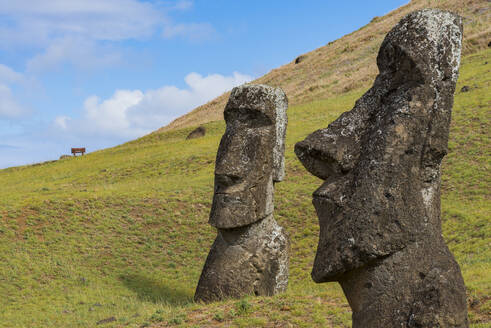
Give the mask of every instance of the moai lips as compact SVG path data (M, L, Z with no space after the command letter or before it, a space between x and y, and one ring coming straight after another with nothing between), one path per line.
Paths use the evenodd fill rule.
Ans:
M289 244L287 235L273 218L273 203L274 183L282 180L284 176L284 143L287 121L287 98L281 89L260 85L247 85L233 89L224 113L227 126L218 149L215 170L215 184L213 201L209 223L218 229L218 235L207 258L194 299L207 302L246 295L273 295L286 289L288 280L288 254Z
M462 33L462 19L454 14L437 10L421 10L408 15L389 32L382 44L377 59L379 73L372 88L358 100L352 110L343 114L326 128L316 131L295 146L295 153L308 171L326 181L313 193L313 203L319 218L320 229L319 242L312 275L315 282L339 281L353 310L353 327L468 327L465 288L460 270L441 235L440 204L440 163L446 154L452 105L460 60Z

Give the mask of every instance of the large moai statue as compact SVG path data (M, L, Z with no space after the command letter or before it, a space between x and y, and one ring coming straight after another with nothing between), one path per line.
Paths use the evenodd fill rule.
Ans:
M284 179L284 154L288 104L286 96L281 89L262 85L244 85L233 89L224 111L226 129L219 146L216 159L214 196L209 223L218 229L218 234L205 263L195 294L195 301L210 302L230 298L238 298L245 295L272 295L285 290L288 282L289 241L286 233L273 218L273 205L274 183Z
M319 242L312 273L313 280L318 283L336 281L340 283L352 309L353 328L406 327L468 327L465 286L459 267L443 240L441 233L440 202L440 163L446 154L453 99L460 61L462 33L462 18L451 13L437 10L421 10L410 14L401 20L388 34L382 44L377 59L379 73L372 88L359 99L352 110L344 113L326 128L316 131L295 146L295 153L309 172L325 181L313 194L313 203L319 219L320 229Z

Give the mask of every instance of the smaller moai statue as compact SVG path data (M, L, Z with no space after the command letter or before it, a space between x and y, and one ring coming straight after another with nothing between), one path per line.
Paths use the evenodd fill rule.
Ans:
M309 172L325 181L313 194L313 203L319 219L320 231L319 242L312 273L313 280L318 283L338 281L351 307L354 328L398 327L403 328L468 327L465 287L460 268L445 243L441 233L440 200L441 160L446 155L454 93L459 70L462 39L462 19L454 14L438 10L422 10L410 14L401 20L387 35L382 44L377 59L379 73L372 88L359 99L352 110L344 113L326 128L314 132L295 145L295 153Z
M222 138L218 149L215 168L215 183L213 200L209 223L217 229L217 237L206 260L195 294L195 301L211 302L229 298L239 298L245 295L272 295L286 290L288 282L289 240L283 228L279 226L273 217L274 184L284 179L284 154L288 104L286 96L282 90L264 85L244 85L233 89L224 111L226 130Z

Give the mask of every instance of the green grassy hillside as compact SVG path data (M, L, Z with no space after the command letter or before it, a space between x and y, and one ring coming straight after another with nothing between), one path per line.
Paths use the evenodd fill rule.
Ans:
M225 126L221 121L206 124L207 135L203 138L186 141L185 137L191 128L153 134L117 147L75 158L37 165L0 170L0 327L94 327L99 322L101 327L228 326L253 327L350 327L351 312L337 283L315 284L309 279L317 242L318 226L310 195L321 181L307 173L293 154L293 144L314 130L325 126L343 112L350 109L366 88L352 90L329 99L293 106L289 110L286 156L287 176L276 188L276 219L289 232L292 246L290 283L287 293L273 297L246 298L205 305L192 303L192 296L207 254L216 234L207 222L212 197L214 160L218 144ZM491 191L490 155L491 91L491 49L464 56L455 101L450 140L450 152L444 161L442 208L444 237L461 266L468 291L471 327L491 327ZM471 87L469 92L459 92L463 85Z

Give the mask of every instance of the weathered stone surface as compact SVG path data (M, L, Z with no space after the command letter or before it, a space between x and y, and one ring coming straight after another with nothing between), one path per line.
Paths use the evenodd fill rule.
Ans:
M264 85L245 85L233 89L229 100L224 111L224 115L227 126L218 149L215 170L215 191L209 223L213 226L219 228L235 228L253 223L264 218L273 212L273 182L282 180L284 176L284 143L287 121L286 110L288 105L286 96L281 89L269 87Z
M205 136L206 133L206 129L203 127L201 126L197 128L190 132L186 138L186 140L198 138Z
M298 64L302 62L306 59L306 56L304 55L300 55L302 56L298 56L295 60L295 64Z
M326 181L313 193L313 203L319 218L320 230L319 243L312 273L315 282L339 281L353 310L353 327L468 327L465 288L460 270L441 235L440 204L440 164L447 151L450 118L460 59L462 32L462 19L454 14L437 10L421 10L407 16L389 32L381 46L377 60L380 72L370 90L358 100L352 110L343 114L326 128L316 131L295 146L295 153L309 172Z
M287 233L273 219L273 203L274 183L282 180L284 176L284 143L287 121L287 98L281 89L260 85L247 85L234 88L224 111L224 115L227 126L218 149L215 170L215 188L209 223L218 229L218 235L207 258L195 295L195 300L209 302L231 297L236 298L245 295L271 295L285 290L288 282L288 256L289 246Z
M267 218L247 226L233 229L220 229L206 261L196 292L195 299L206 302L218 301L227 298L239 298L244 295L273 295L286 289L288 282L288 253L289 245L288 238L283 229L276 222L270 214Z

